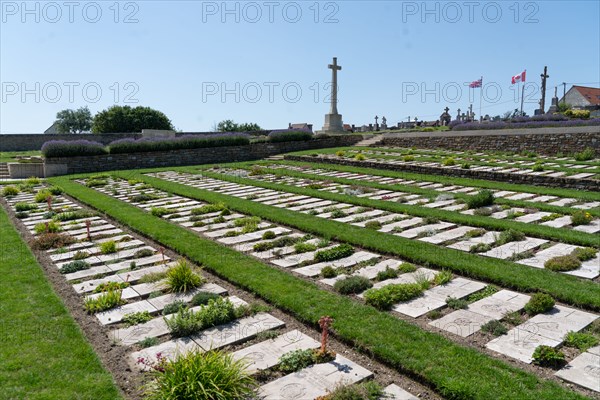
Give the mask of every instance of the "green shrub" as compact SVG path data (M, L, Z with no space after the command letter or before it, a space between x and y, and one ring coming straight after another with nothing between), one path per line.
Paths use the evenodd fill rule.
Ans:
M162 315L164 316L176 313L180 311L181 310L186 310L188 307L186 303L182 301L179 300L168 304L163 308Z
M174 266L170 267L166 274L166 285L169 291L174 292L186 292L194 288L201 286L204 282L203 278L194 272L190 264L186 260L180 259Z
M135 252L134 254L134 258L139 258L148 257L154 255L154 251L152 249L144 248L146 249L141 249Z
M130 283L126 282L114 282L110 281L112 282L107 282L99 284L94 290L93 293L100 293L109 291L113 291L120 290L126 288L130 286Z
M20 191L16 186L9 185L4 187L2 192L3 196L8 197L17 195Z
M581 351L586 351L590 348L595 346L599 344L600 340L592 334L588 333L569 331L564 339L565 345L569 347L577 348Z
M36 203L39 203L47 201L48 198L52 197L52 193L47 189L40 189L36 194L34 199Z
M364 161L366 158L363 154L359 153L355 155L354 158L357 161Z
M511 229L510 229L500 233L500 234L495 242L496 245L499 246L510 242L521 241L525 239L525 235L522 232Z
M535 350L532 357L533 359L533 363L540 366L554 368L558 368L562 367L565 363L565 358L564 353L549 346L543 345L539 345Z
M453 297L449 297L446 299L446 303L449 308L457 310L460 309L466 309L469 303L466 300L462 299L458 299Z
M125 304L121 297L123 292L119 291L108 291L95 298L86 298L84 302L84 306L86 311L91 314L107 310L120 305Z
M388 279L392 279L398 277L398 271L395 269L391 269L393 268L385 267L387 268L383 271L379 271L376 276L375 280L378 281L383 281Z
M583 261L587 261L596 257L596 253L597 253L596 249L589 247L579 247L575 249L574 249L571 254L579 260L583 262Z
M71 244L75 242L75 240L72 236L62 233L45 233L40 235L31 241L30 242L31 247L35 250L48 250L52 248L58 248L66 246Z
M172 210L170 210L164 207L152 207L150 210L151 215L159 217L172 213Z
M320 400L376 400L388 398L388 397L384 395L383 389L376 381L369 381L358 384L348 385L339 384L330 394L318 399Z
M261 252L269 250L274 248L275 247L273 242L261 242L253 245L253 251L256 252Z
M317 249L317 246L314 244L302 242L301 242L294 245L294 251L297 253L303 253L313 251Z
M310 189L317 190L322 189L324 186L322 184L318 183L310 183L305 187Z
M530 168L535 172L540 172L544 170L544 169L543 165L539 162L537 162Z
M221 297L217 294L209 292L201 291L194 295L194 296L190 302L192 306L199 306L208 304L209 300L213 300L218 298Z
M62 274L66 274L73 273L79 271L88 269L91 267L90 264L82 260L76 260L62 266L58 271Z
M345 152L341 150L340 150L335 153L337 157L343 157L345 156Z
M589 110L577 110L569 109L564 112L564 116L565 115L571 118L580 119L589 119L590 115L591 114Z
M374 289L372 288L366 291L364 296L366 303L382 310L389 310L393 304L403 301L407 301L419 296L422 294L423 290L422 286L417 283L409 283L407 284L391 284L378 289Z
M108 184L108 181L105 179L93 179L91 178L87 180L85 185L88 187L97 187L104 186Z
M571 255L560 256L554 257L548 260L544 264L544 268L554 271L571 271L577 269L581 267L581 262L576 256L569 254Z
M140 311L142 312L138 312L127 314L125 315L122 320L126 325L131 326L138 325L149 321L153 319L153 318L148 311Z
M159 343L158 338L154 337L147 337L136 343L142 348L146 348L155 346Z
M350 276L346 278L336 281L334 285L334 290L342 294L353 294L360 293L372 287L373 286L372 282L368 279L364 277L360 276Z
M331 211L331 218L335 219L347 217L347 214L341 210L337 209Z
M583 151L575 154L575 160L578 161L586 161L591 160L595 158L595 150L590 147L586 147Z
M208 303L196 312L188 309L181 309L170 318L166 320L167 327L173 336L178 337L188 336L210 327L227 323L233 321L236 317L235 307L229 300L220 297L208 300Z
M276 235L273 231L269 230L263 233L262 238L264 240L270 240L275 238L276 236Z
M502 319L506 322L514 326L517 326L522 324L524 320L524 319L520 312L516 311L514 312L510 312L505 314Z
M36 224L33 230L37 233L35 234L50 233L56 233L62 231L62 228L60 224L54 221L48 221L50 222L45 222Z
M493 285L488 285L482 290L478 292L471 294L468 298L468 302L471 303L482 299L490 296L499 291L498 287L497 287Z
M402 272L403 273L409 273L414 272L418 269L413 264L404 262L398 266L398 271Z
M471 165L469 163L465 162L463 163L461 163L460 167L463 169L470 169Z
M174 361L170 362L163 360L157 367L151 370L155 379L147 386L145 399L150 400L164 400L168 399L197 400L211 399L219 400L252 398L257 387L256 382L247 371L247 363L242 360L235 360L232 354L216 350L205 352L195 351L178 355Z
M468 238L471 238L483 236L486 232L486 230L482 228L477 228L467 232L465 236Z
M451 271L446 270L442 270L442 271L436 274L433 280L433 284L437 286L442 285L443 285L449 282L453 279L453 275Z
M68 221L87 218L93 217L95 214L94 212L86 210L77 210L73 211L67 211L58 213L53 216L52 219L63 222Z
M489 251L492 248L490 244L484 243L478 243L476 244L471 246L469 250L470 253L481 253Z
M540 222L546 222L554 220L561 217L562 216L561 214L553 213L549 215L547 215L541 218Z
M82 260L87 258L91 255L90 254L84 251L77 251L73 256L73 260Z
M588 212L584 210L579 210L574 212L571 216L571 223L573 226L584 225L588 224L593 220L593 216Z
M456 163L455 159L452 157L448 157L450 158L446 158L442 163L443 166L454 166Z
M34 210L38 208L38 205L34 203L19 202L15 204L15 210L18 212L22 212L27 211Z
M494 202L494 195L492 191L486 189L479 191L476 195L468 196L466 200L466 203L469 209L474 209L492 205Z
M406 162L411 162L415 160L415 157L411 155L406 155L403 157L403 161Z
M500 321L495 320L491 320L480 327L483 332L487 332L492 334L495 336L500 336L505 334L509 331L508 330Z
M354 252L354 250L352 246L348 244L341 244L330 249L318 251L315 255L314 260L318 262L322 262L333 261L343 258L351 256Z
M548 311L554 307L555 303L554 299L548 294L544 293L535 293L524 307L525 311L532 316L538 314L543 313Z
M18 212L15 214L16 218L21 219L27 218L29 217L29 213L25 212Z
M100 252L103 254L109 254L116 253L117 251L117 243L113 240L109 240L101 243L99 244Z
M333 267L329 266L325 266L321 271L321 276L324 278L334 278L336 275L337 277L337 272Z
M365 224L365 228L373 230L377 230L381 229L382 225L381 222L377 221L370 221Z
M128 197L130 201L134 203L143 203L148 201L160 199L162 197L154 193L143 193L136 195Z
M200 215L221 211L227 208L226 207L223 203L219 203L215 204L208 204L201 206L202 207L192 209L191 212L192 215Z

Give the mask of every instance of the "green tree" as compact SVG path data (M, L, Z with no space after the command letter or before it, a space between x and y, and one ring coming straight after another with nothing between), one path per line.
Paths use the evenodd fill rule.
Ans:
M120 106L116 105L99 112L94 117L92 127L92 133L138 133L145 129L170 130L174 129L172 123L166 115L160 111L147 107L140 106L133 108L129 106Z
M89 132L92 124L92 118L91 113L87 106L86 107L82 107L76 110L71 109L67 109L60 111L56 114L56 120L55 122L58 133L64 133L76 134L84 132Z
M258 124L254 123L248 123L236 124L233 120L227 119L229 120L224 120L218 123L216 130L220 132L249 132L258 131L262 130Z

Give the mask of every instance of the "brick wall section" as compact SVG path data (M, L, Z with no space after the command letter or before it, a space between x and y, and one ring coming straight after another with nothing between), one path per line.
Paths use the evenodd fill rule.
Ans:
M43 144L48 141L55 140L85 140L94 141L107 144L115 140L126 138L140 138L142 134L120 134L115 134L18 134L0 135L0 151L21 151L40 150Z
M175 166L179 166L246 161L260 159L273 155L296 151L345 146L350 146L363 139L360 135L347 135L307 141L272 143L259 143L242 146L234 146L154 152L106 155L87 157L69 157L51 158L45 160L45 171L47 177L51 176L113 170L123 170Z
M489 171L479 171L466 169L434 167L406 164L389 164L381 162L358 161L342 159L335 159L315 157L286 155L284 159L288 160L310 162L320 162L334 164L368 168L402 171L424 174L431 174L453 176L464 178L488 180L500 181L518 184L539 185L543 186L556 187L572 188L591 191L600 191L600 181L588 179L578 179L555 177L514 174Z
M386 135L379 145L398 147L438 149L486 151L507 151L519 153L525 151L532 151L538 154L549 155L553 156L560 152L564 154L572 154L583 151L587 146L595 149L597 154L600 153L600 126L591 127L545 128L511 130L438 132L440 133L396 134Z

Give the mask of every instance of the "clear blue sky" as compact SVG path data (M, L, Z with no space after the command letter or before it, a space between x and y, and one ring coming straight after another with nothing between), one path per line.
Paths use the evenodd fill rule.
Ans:
M219 2L185 1L115 1L37 2L8 1L1 1L0 78L2 85L0 133L42 133L54 120L58 110L88 106L93 114L114 104L145 105L164 111L178 130L204 132L223 119L257 123L266 128L284 128L290 122L310 122L319 130L328 107L326 95L331 74L327 67L334 55L343 68L339 75L339 109L345 123L363 124L372 122L375 115L387 117L388 124L416 116L423 120L436 119L447 105L454 117L457 108L466 109L473 98L474 111L479 115L479 88L471 94L465 84L484 76L485 97L483 114L497 115L520 106L510 77L528 69L525 111L532 114L539 98L540 74L546 64L549 68L547 107L557 84L562 95L562 82L600 87L600 6L598 1L466 2L336 1L332 2L296 1Z

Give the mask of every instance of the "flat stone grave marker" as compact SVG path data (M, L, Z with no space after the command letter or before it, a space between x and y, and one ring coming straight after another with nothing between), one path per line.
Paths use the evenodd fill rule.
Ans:
M566 366L562 369L558 371L555 375L565 380L597 392L600 392L600 354L592 352L592 348L588 352L584 352L574 359ZM600 347L595 347L597 351Z

